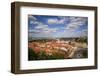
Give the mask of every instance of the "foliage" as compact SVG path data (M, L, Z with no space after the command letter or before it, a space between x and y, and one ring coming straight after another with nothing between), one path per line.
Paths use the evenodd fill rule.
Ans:
M30 48L28 48L28 60L36 60L37 58L37 54L34 52L35 51Z
M35 53L34 50L33 50L30 48L28 48L28 60L46 60L59 59L64 59L64 56L62 54L56 53L55 53L51 55L46 54L46 52L44 51L40 51L39 53Z
M84 58L87 58L88 56L87 52L84 52L83 54Z
M74 40L77 42L82 42L82 43L86 42L87 44L87 38L78 38Z
M56 54L48 55L47 58L48 60L55 59L64 59L64 56L60 54L54 53Z
M47 57L45 51L40 51L38 54L37 60L38 59L39 60L43 60L47 59Z

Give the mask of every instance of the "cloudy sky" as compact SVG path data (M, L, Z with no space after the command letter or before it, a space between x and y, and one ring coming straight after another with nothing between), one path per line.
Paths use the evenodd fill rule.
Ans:
M34 37L55 37L53 38L58 37L82 37L87 36L88 26L88 19L87 17L83 17L67 16L52 16L36 15L28 15L28 32L29 38Z

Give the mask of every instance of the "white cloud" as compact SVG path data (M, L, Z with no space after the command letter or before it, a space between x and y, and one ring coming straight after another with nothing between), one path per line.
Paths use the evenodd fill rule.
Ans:
M56 18L51 19L53 18L51 18L47 20L48 24L63 24L61 23L65 24L66 27L65 27L63 31L65 32L56 32L61 29L59 28L55 27L57 28L52 28L45 24L34 19L35 20L31 20L34 21L30 23L35 24L36 24L35 28L30 30L30 28L28 32L29 32L29 37L74 37L87 36L87 29L84 29L80 31L75 32L76 28L77 29L84 24L87 20L87 18L79 17L62 17L58 19ZM71 22L67 24L64 23L68 21L69 21Z
M52 28L54 29L50 28L43 28L45 29L38 30L32 29L34 30L29 31L29 37L53 37L53 33L56 32L57 29Z
M40 22L41 23L38 22L37 26L33 29L40 30L42 32L47 33L56 32L57 30L57 28L51 28L47 25L44 24Z
M87 20L87 18L79 17L78 18L74 17L70 17L70 23L65 25L68 26L64 29L71 30L76 30L77 29L84 24L85 24L85 23Z
M56 37L76 37L77 36L75 32L66 30L64 32L60 32L56 34Z
M48 24L57 24L58 22L58 20L56 19L48 19Z
M41 23L40 23L34 28L37 29L43 29L48 28L48 25L44 25Z
M36 17L32 16L33 15L28 15L28 18L32 20L37 20Z
M55 28L51 28L47 26L49 25L45 25L42 23L38 23L36 27L35 28L28 31L29 33L29 37L35 37L33 36L38 37L52 37L54 35L51 35L59 29Z
M39 30L35 30L34 28L34 30L32 29L27 31L30 33L39 33L40 31Z
M56 18L52 19L48 19L48 24L63 24L65 20L64 18L63 18L59 20Z
M34 20L30 20L30 24L39 24L39 22Z
M57 31L59 29L55 28L44 28L43 31L45 33L53 33Z
M87 29L83 29L81 32L81 36L87 36L88 32L88 30Z
M40 26L34 27L36 28L32 30L38 31L36 30L41 31L36 33L43 33L41 34L46 33L48 34L56 32L58 29L56 28L50 28L46 25L42 26Z
M68 30L64 29L63 32L60 32L56 34L56 37L82 37L87 36L88 30L86 29L84 29L80 31L76 31Z
M37 18L31 15L28 15L28 19L30 20L30 24L38 24L39 22L38 23Z

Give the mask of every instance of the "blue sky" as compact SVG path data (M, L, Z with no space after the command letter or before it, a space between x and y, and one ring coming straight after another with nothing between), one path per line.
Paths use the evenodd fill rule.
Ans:
M87 17L83 17L69 16L54 16L38 15L28 15L28 29L29 37L55 37L53 38L58 37L82 37L87 36L88 28L88 19Z

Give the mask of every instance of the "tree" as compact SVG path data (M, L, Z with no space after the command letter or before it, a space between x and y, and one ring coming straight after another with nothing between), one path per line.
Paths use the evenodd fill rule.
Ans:
M36 60L37 59L37 55L34 50L33 50L30 48L28 48L28 60Z

